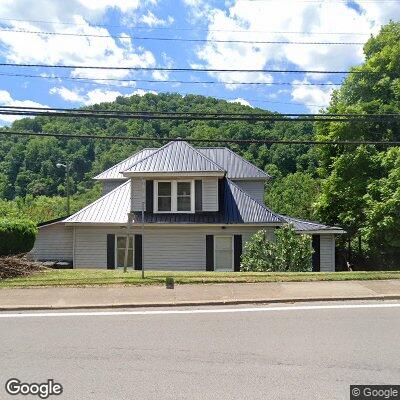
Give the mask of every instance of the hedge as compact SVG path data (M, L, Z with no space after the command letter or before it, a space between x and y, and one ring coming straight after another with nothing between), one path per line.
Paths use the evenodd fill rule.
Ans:
M35 223L28 220L6 219L0 219L0 256L4 256L20 254L29 252L33 247L37 233L37 229Z

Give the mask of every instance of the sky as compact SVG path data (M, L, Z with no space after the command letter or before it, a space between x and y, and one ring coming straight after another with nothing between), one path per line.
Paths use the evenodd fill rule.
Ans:
M146 67L232 69L249 69L346 70L363 62L362 45L386 23L400 18L399 0L229 0L223 1L183 0L0 0L0 63L14 63ZM0 105L65 107L72 108L113 100L118 96L137 94L169 92L201 94L274 111L289 113L317 112L328 104L335 84L340 84L346 75L299 73L274 74L254 72L184 72L31 68L0 66ZM260 42L332 42L341 44L255 43ZM1 115L0 124L8 124L16 118ZM164 82L176 80L190 83ZM214 83L193 83L203 81Z

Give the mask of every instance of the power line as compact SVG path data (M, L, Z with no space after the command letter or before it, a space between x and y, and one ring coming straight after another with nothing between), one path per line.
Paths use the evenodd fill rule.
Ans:
M145 79L128 79L108 78L86 77L51 76L24 74L13 74L0 72L0 76L21 77L29 78L52 79L58 80L59 79L74 81L90 82L91 81L111 81L131 83L139 82L152 83L161 83L198 84L213 84L236 85L245 85L290 86L340 86L341 83L324 82L318 83L320 82L258 82L252 81L246 82L224 81L203 81L167 80ZM117 87L124 87L123 84Z
M73 139L86 139L109 140L136 141L155 141L159 142L180 141L185 141L195 143L219 143L242 144L261 144L270 145L274 144L293 145L377 145L398 146L400 145L400 141L331 141L293 140L267 139L220 139L176 138L161 138L137 136L96 135L90 134L79 134L40 132L9 130L0 130L0 134L5 135L29 136L50 137Z
M346 45L357 46L366 44L363 42L328 42L306 41L289 41L285 40L271 41L243 40L219 39L204 39L182 38L160 37L147 37L139 36L100 34L73 33L65 32L55 32L33 31L14 29L4 29L0 28L0 32L6 32L28 34L34 34L50 36L79 37L107 38L120 39L142 40L151 41L161 41L184 42L220 43L228 43L251 44L255 45L258 44L302 45L340 45L338 46Z
M292 31L277 31L255 30L239 30L217 29L184 28L172 27L154 27L139 25L132 26L128 25L106 24L100 24L89 21L86 23L82 23L62 21L54 21L30 19L0 18L0 21L9 21L33 23L39 23L55 25L80 26L85 26L105 28L119 28L133 30L137 29L140 30L158 30L184 31L207 32L245 33L281 34L324 35L339 35L370 36L373 32L367 32L363 33L359 32L330 32Z
M400 114L282 114L272 113L268 114L252 113L193 113L189 112L135 111L97 110L79 110L56 108L32 107L4 106L0 106L0 115L46 116L48 117L91 118L101 118L106 119L113 118L125 120L127 119L142 120L181 120L188 121L192 120L219 121L225 122L234 121L265 122L276 122L280 121L295 122L314 122L318 121L325 122L375 122L383 120L387 121L400 119Z
M349 74L372 75L377 75L381 74L380 72L370 71L348 70L349 71L329 70L294 70L272 69L228 69L206 68L195 68L161 67L145 67L137 66L133 67L123 66L78 65L62 64L52 64L18 63L0 63L0 66L8 67L46 68L80 69L115 70L149 71L159 71L182 72L220 72L227 73L231 72L244 73L254 72L265 73L297 73L320 74Z

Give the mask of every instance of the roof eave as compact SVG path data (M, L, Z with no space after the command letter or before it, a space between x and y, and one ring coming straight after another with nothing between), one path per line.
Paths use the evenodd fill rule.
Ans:
M189 177L195 177L199 176L204 177L224 177L226 173L225 171L182 171L154 172L155 171L143 172L134 172L126 171L121 173L123 176L128 178L153 177L169 177L173 176L182 177L182 176Z

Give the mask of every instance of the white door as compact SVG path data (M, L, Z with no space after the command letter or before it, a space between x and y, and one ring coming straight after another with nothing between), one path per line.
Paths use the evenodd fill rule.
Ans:
M233 236L215 236L214 241L214 248L215 264L214 271L233 271Z

